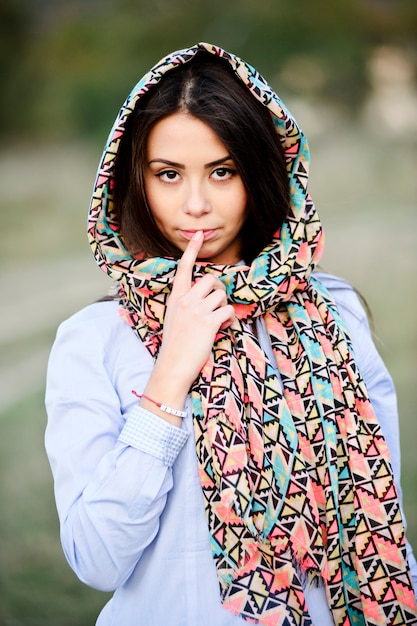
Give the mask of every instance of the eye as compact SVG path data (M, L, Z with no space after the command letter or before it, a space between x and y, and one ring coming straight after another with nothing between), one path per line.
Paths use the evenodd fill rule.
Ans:
M168 183L176 182L180 176L179 173L174 170L168 169L157 173L156 176L162 180L163 182Z
M219 167L214 170L211 175L211 177L215 180L223 181L231 178L237 173L235 169L228 167L226 167L222 166L224 167Z

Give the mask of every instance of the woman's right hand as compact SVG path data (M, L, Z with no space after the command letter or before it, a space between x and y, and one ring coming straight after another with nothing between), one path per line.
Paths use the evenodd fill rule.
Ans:
M234 319L234 310L232 305L228 304L225 287L221 281L211 274L206 274L192 285L192 271L203 241L203 232L197 231L189 242L180 260L167 306L164 322L163 338L159 354L144 393L153 399L175 408L182 409L189 389L202 368L210 353L218 330L229 326ZM179 419L157 410L162 417L178 424ZM155 413L155 406L142 398L141 404Z

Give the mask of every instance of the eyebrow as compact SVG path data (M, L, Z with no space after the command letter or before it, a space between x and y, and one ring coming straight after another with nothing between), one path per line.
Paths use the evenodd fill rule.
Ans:
M185 165L181 163L171 161L166 159L160 158L156 158L149 161L148 164L149 165L153 163L160 163L181 169L185 169ZM215 166L220 165L232 159L231 155L226 155L226 156L214 161L205 164L204 168L209 168Z

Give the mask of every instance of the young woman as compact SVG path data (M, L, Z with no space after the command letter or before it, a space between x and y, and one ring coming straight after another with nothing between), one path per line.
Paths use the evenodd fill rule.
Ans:
M61 325L50 359L46 397L49 419L45 442L53 471L63 547L69 563L82 581L98 589L116 591L98 618L98 625L224 626L251 623L283 625L416 624L417 616L411 572L416 570L414 558L406 543L400 505L398 424L393 384L373 345L364 312L352 288L339 279L314 272L324 245L319 217L307 192L308 148L304 135L277 96L253 68L218 47L202 43L164 58L138 83L124 104L112 129L99 170L89 214L89 236L97 263L118 283L118 299L92 304Z

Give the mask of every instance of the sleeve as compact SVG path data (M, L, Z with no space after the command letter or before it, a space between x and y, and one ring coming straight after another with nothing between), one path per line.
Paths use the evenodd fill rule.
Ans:
M402 492L400 482L401 464L399 422L396 392L393 381L373 341L367 317L358 297L352 287L346 285L339 289L332 290L332 294L336 300L340 312L349 330L357 361L366 385L371 402L373 406L389 449L394 477L402 511ZM407 553L415 590L417 598L417 563L410 545L407 541ZM405 528L406 524L404 513L402 512Z
M80 580L99 590L112 591L128 579L144 550L158 533L160 515L164 509L168 492L173 486L172 467L189 434L138 406L122 415L119 398L107 370L105 342L99 331L99 324L86 324L73 319L64 323L60 328L49 359L47 379L46 404L48 415L45 443L54 478L55 494L61 530L61 541L66 558Z

